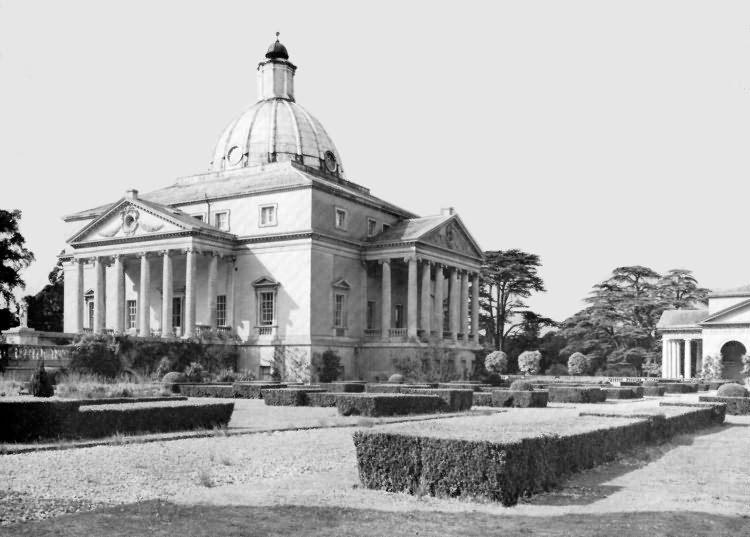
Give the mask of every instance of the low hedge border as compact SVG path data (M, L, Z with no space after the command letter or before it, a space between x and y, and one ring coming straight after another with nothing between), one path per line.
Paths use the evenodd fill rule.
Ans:
M726 404L726 413L732 415L745 415L750 414L750 397L735 397L713 396L699 396L699 401L709 403L722 403Z
M7 442L23 442L46 438L54 438L63 436L71 430L75 430L81 400L44 399L36 398L32 400L25 399L3 398L0 402L0 416L2 416L3 424L0 428L0 441Z
M239 382L232 385L234 397L238 398L259 399L263 399L263 390L272 389L279 389L286 388L287 384L275 383L249 382Z
M324 407L333 407L337 406L336 401L340 393L328 392L312 392L307 394L307 406Z
M599 403L605 401L607 396L606 390L598 387L567 387L549 386L549 402L564 403Z
M311 388L305 389L301 387L292 387L294 388L270 389L263 390L263 398L266 405L271 406L308 406L308 393L328 393L327 391L319 388Z
M492 406L492 392L486 391L480 392L473 392L473 406Z
M365 391L365 382L332 382L330 383L319 383L320 387L334 393L361 393Z
M733 382L729 380L711 380L713 381L709 381L709 390L718 390L718 388L725 384Z
M163 396L143 397L121 398L107 398L85 399L80 400L81 406L85 406L109 404L138 403L157 402L184 401L188 400L188 396L178 396Z
M358 415L374 417L413 414L420 414L441 412L446 406L443 399L435 395L401 394L385 394L376 393L372 394L339 394L336 399L338 413L345 416Z
M188 397L204 397L227 398L234 398L234 390L232 384L208 384L192 383L190 384L178 384L179 388L179 393Z
M482 391L482 388L488 388L492 385L483 383L473 382L451 382L447 383L439 383L436 388L443 389L454 389L452 390L460 389L478 391Z
M549 399L549 392L545 390L522 391L518 390L495 390L491 392L491 405L495 407L541 408L546 407Z
M594 466L612 459L618 453L648 442L661 440L687 424L696 427L716 424L720 417L712 408L700 408L684 414L702 416L682 420L681 416L647 415L636 418L618 415L612 417L632 419L626 423L585 432L562 435L545 435L507 442L477 441L458 438L444 438L395 433L384 431L358 431L353 434L361 483L367 488L448 497L477 497L514 505L521 496L549 489L569 473Z
M663 397L667 389L663 386L643 386L643 392L644 396L655 397Z
M639 386L629 386L627 387L621 387L603 388L606 394L606 399L636 399L644 397L644 388Z
M660 385L666 388L665 393L693 393L698 391L698 384L676 383L662 383Z
M427 389L431 389L436 387L435 385L426 383L422 384L367 384L365 388L365 393L402 393L401 389L412 389L416 388Z
M473 403L473 397L474 391L470 389L454 389L456 388L447 389L439 388L435 389L405 388L401 393L410 394L433 395L440 397L444 402L446 406L445 410L457 412L470 410Z

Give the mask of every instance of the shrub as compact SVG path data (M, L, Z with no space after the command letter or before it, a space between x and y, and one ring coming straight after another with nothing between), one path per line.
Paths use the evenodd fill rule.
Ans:
M112 337L102 334L84 334L72 347L69 366L72 371L99 375L108 378L115 378L122 370L122 364L118 354L118 346Z
M500 374L505 373L507 369L508 363L507 355L503 351L497 350L488 354L485 358L485 368L489 373Z
M726 397L748 397L748 392L743 385L732 383L728 383L730 384L725 384L718 388L717 396Z
M187 376L183 373L172 371L164 375L162 379L162 383L166 384L170 384L181 383L187 382Z
M283 389L270 389L264 390L263 397L265 404L269 406L307 406L308 402L308 393L328 393L324 390L318 389L281 388Z
M643 390L643 396L660 397L665 395L666 389L665 387L656 385L648 386L644 385Z
M492 406L492 392L473 392L473 406Z
M173 370L171 360L165 356L161 358L153 376L157 379L163 379L164 376Z
M705 380L722 379L723 371L723 363L721 355L713 355L707 355L703 357L703 365L700 377Z
M470 410L472 406L474 390L470 389L454 388L455 389L447 388L430 389L416 388L404 388L403 393L411 394L432 395L440 397L445 403L445 410L457 412Z
M549 389L549 402L574 403L598 403L606 400L606 393L603 389L596 387L565 387L551 386Z
M709 396L699 396L699 402L722 403L726 404L726 413L732 415L746 415L750 414L750 398L746 397L731 397Z
M545 375L552 376L567 376L569 373L568 368L563 364L558 363L554 363L545 371Z
M205 370L201 364L197 362L192 362L185 370L185 374L189 382L202 382L206 374Z
M541 353L538 351L525 351L518 356L518 366L520 371L525 374L531 375L535 375L539 373L541 368Z
M225 368L212 375L212 380L215 382L233 382L237 381L238 374L234 370L229 368Z
M3 424L0 428L0 442L21 442L43 438L52 438L61 436L75 428L80 401L63 401L55 399L48 399L42 400L16 399L14 400L0 400L0 414L3 420Z
M327 392L307 392L307 402L308 406L325 407L335 407L337 398L339 395L339 393Z
M263 393L265 390L274 389L285 388L287 384L275 383L262 383L264 382L251 383L237 382L232 385L234 396L238 398L259 399L263 399Z
M412 414L432 413L441 411L445 405L444 401L439 397L431 395L401 394L340 394L337 398L337 406L339 414L346 416L353 415L369 416L373 417Z
M741 374L746 375L750 375L750 355L744 354L741 359L743 366L742 371L741 369Z
M29 393L35 397L51 397L54 393L54 388L50 378L45 370L43 362L40 362L39 366L32 375L29 384Z
M545 391L523 391L501 390L494 390L490 392L491 398L492 406L501 407L518 407L522 408L533 407L546 407L548 402L549 392Z
M331 350L326 350L320 357L319 362L317 365L317 375L319 382L331 382L336 380L339 378L341 367L341 359L335 351Z
M568 370L571 375L576 375L578 376L585 375L590 372L591 362L589 358L580 352L576 352L571 355L568 360Z
M404 379L403 375L399 374L394 374L389 377L388 382L391 383L403 383Z
M511 391L532 391L534 388L532 384L526 381L520 380L516 380L511 383L510 388Z
M636 399L644 397L644 388L639 386L633 386L631 387L616 387L604 388L607 399Z
M644 381L643 384L644 387L655 387L659 385L660 384L656 381L648 380L649 381Z
M698 391L698 384L692 384L676 382L670 382L662 384L665 389L665 393L692 393Z
M232 398L234 397L234 391L232 385L196 384L184 384L179 387L179 393L185 396L192 397L209 397Z

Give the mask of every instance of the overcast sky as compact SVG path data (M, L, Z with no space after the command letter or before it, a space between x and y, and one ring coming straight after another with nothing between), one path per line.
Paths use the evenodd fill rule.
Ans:
M131 187L145 192L170 184L178 177L205 171L222 128L256 100L255 69L278 30L296 66L296 99L321 121L339 149L348 179L370 188L373 194L422 215L438 213L441 207L453 206L484 250L517 248L540 255L547 292L529 301L538 312L562 320L580 309L588 291L618 266L640 264L662 272L672 268L692 269L703 287L732 287L750 283L747 247L750 156L750 2L629 1L397 2L249 2L56 1L0 0L0 208L23 210L21 230L38 261L24 273L28 294L39 291L65 242L60 216L117 200Z

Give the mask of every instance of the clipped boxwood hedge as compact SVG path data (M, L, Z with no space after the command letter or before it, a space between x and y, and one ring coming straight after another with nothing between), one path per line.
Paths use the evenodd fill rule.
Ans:
M187 396L176 396L150 396L126 398L107 398L85 399L80 401L82 406L86 406L108 404L133 403L159 402L182 401L187 401Z
M726 404L726 413L732 415L745 415L750 414L750 397L734 397L712 396L699 396L699 401L709 403L722 403Z
M230 384L213 384L190 383L186 384L177 384L179 393L188 397L207 397L230 398L234 398L234 387Z
M365 391L365 382L332 382L325 385L321 385L321 387L326 389L331 392L338 393L361 393Z
M725 384L732 382L733 381L725 380L712 380L708 382L709 386L709 390L718 390L718 388Z
M433 413L442 411L445 407L444 399L434 395L400 394L385 394L375 393L373 394L339 394L336 400L339 414L346 416L351 415L374 416L372 417L399 415Z
M272 389L267 389L263 391L263 398L266 405L271 406L307 406L308 402L308 393L327 393L326 390L318 388L310 388L306 389L301 387L296 387L292 388Z
M444 401L446 406L445 410L454 411L453 412L470 410L473 402L473 397L474 391L470 389L446 389L438 388L432 389L410 388L404 388L401 393L410 394L436 395Z
M307 406L326 407L335 407L337 398L341 394L332 392L308 392L307 395Z
M435 385L425 383L423 384L367 384L365 388L365 393L402 393L402 389L407 388L417 388L426 389L435 388Z
M492 393L488 391L484 392L473 392L473 406L492 406Z
M476 391L480 391L484 388L490 388L492 385L478 382L450 382L448 383L440 383L436 386L441 389L466 389Z
M1 398L0 403L0 414L3 423L0 427L0 441L7 442L21 442L34 440L42 438L53 438L65 436L76 427L76 420L81 402L76 400L14 398Z
M549 392L545 390L535 390L531 391L515 390L495 390L491 392L491 398L492 406L499 407L518 407L522 408L535 407L546 407L549 399Z
M603 388L606 394L606 399L633 399L642 398L644 395L644 388L639 386L630 386L626 387L613 387Z
M660 384L666 388L665 393L676 393L680 394L685 393L693 393L698 391L698 385L689 383L681 383L672 382L668 383L664 383Z
M596 387L569 387L549 386L549 402L564 403L599 403L606 400L607 394L602 388Z
M77 426L74 436L88 438L104 437L119 433L146 433L175 431L225 426L229 423L234 407L234 403L202 402L181 402L177 403L145 403L81 406L77 418Z
M270 389L276 389L287 388L286 384L279 383L259 382L237 382L232 385L234 397L238 398L259 399L263 399L263 390Z
M663 386L643 386L643 392L644 396L657 397L663 397L667 389Z

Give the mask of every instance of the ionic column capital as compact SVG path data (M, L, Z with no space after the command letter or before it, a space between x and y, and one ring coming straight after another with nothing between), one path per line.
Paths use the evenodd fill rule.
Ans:
M378 262L378 264L382 264L380 265L386 264L390 265L391 261L391 259L379 259Z

